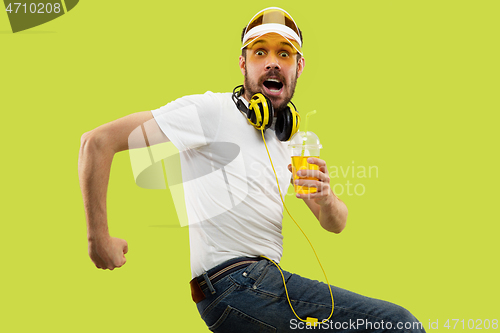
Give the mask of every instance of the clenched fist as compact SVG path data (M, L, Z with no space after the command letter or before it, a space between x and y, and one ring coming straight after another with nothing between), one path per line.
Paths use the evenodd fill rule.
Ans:
M125 254L128 252L128 245L126 241L122 239L108 236L96 239L92 239L88 241L88 251L91 259L97 268L114 270L112 269L123 266L126 262Z

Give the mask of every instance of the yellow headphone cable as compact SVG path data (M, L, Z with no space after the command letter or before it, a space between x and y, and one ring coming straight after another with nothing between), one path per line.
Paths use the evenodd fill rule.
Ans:
M305 233L289 212L284 202L280 188L278 178L274 167L272 161L266 142L264 136L264 126L258 127L254 125L257 129L261 131L262 136L266 149L276 180L280 196L282 202L284 207L288 214L303 234L309 243L315 255L322 270L329 288L330 293L332 301L332 309L330 314L328 318L320 322L323 323L329 320L333 314L334 308L334 301L333 296L329 282L326 274L324 269L314 248L311 242ZM292 310L295 315L300 321L308 323L314 326L318 325L318 319L316 318L309 317L305 320L299 317L294 310L289 297L287 289L285 280L281 269L278 264L273 261L264 255L260 256L265 258L272 262L279 270L281 274L288 302Z

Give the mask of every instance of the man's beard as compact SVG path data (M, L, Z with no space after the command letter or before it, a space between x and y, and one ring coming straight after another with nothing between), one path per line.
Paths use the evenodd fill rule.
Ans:
M271 70L264 75L260 78L258 83L252 82L251 83L247 76L245 73L244 85L245 89L245 94L249 99L257 93L262 93L272 102L273 108L277 114L278 113L285 109L290 101L293 97L297 81L298 69L295 76L291 81L289 85L283 76L279 72L275 70ZM278 102L277 97L273 96L269 96L264 93L261 88L265 80L272 76L279 77L284 85L282 95L284 99L281 103L277 104Z

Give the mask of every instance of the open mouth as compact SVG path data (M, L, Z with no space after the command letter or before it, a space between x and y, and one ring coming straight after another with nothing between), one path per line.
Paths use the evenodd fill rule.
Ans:
M273 78L268 78L270 79L266 79L263 83L264 87L272 94L279 94L281 91L283 87L283 83L277 79Z

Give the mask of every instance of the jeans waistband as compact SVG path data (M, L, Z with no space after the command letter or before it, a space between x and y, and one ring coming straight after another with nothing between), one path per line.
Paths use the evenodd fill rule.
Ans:
M192 298L197 303L206 298L203 290L208 288L213 295L215 291L213 286L216 282L228 275L236 271L246 267L250 265L255 262L259 261L266 258L260 257L253 258L249 257L241 257L237 258L231 259L218 265L206 272L200 276L193 278L190 282Z
M216 266L209 270L204 274L196 278L201 288L206 288L206 281L205 276L208 276L208 278L212 284L235 271L244 268L257 261L264 259L263 257L252 258L250 257L241 257L237 258L231 259L221 264Z

